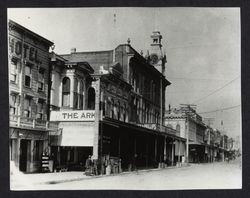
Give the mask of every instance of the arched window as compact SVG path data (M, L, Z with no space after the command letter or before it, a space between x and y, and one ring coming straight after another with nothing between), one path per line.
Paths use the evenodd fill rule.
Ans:
M68 77L64 77L62 83L62 106L65 107L69 107L70 105L70 79Z
M127 109L126 104L124 104L124 110L123 117L124 123L126 121Z
M120 110L121 112L120 102L118 100L117 111L117 119L120 120L120 112L121 114Z
M176 131L180 132L180 125L178 123L176 126Z
M110 99L108 99L107 106L107 113L108 117L112 117L111 112L111 103Z
M78 107L79 100L78 95L79 90L78 89L79 85L78 87L78 82L77 78L75 78L74 85L74 97L73 102L74 100L73 107L75 109L79 108Z
M115 100L111 99L111 118L115 119L114 118L114 110L115 106L114 101Z
M88 109L93 110L95 109L95 89L92 87L90 87L88 91Z
M84 97L83 99L84 89L84 85L82 79L80 82L79 93L78 98L79 96L79 109L82 110L83 109L83 105Z

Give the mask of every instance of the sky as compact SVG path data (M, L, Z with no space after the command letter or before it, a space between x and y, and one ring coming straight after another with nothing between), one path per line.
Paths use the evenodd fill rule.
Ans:
M151 8L146 8L14 8L8 9L8 17L11 19L55 43L55 52L59 54L70 53L70 49L74 47L78 51L90 51L109 50L114 49L117 45L127 43L127 39L130 38L132 47L139 52L142 50L145 54L150 47L151 40L150 36L154 30L159 30L163 36L162 43L163 47L167 54L166 77L172 84L166 89L166 108L169 104L173 107L179 107L179 104L196 104L198 113L204 118L214 118L212 127L222 130L228 135L234 137L241 135L241 81L240 8L234 8Z

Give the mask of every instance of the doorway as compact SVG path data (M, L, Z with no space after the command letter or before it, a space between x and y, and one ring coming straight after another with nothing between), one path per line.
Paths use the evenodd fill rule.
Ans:
M29 140L24 140L23 138L20 142L20 156L19 167L20 171L26 172L27 171L27 167L28 151L28 144Z

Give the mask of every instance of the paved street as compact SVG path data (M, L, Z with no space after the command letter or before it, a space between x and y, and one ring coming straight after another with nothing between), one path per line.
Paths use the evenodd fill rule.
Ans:
M57 173L57 181L62 181L63 177L69 177L65 174L71 174L75 175L74 180L76 181L60 182L47 182L43 174L27 174L12 182L12 189L19 190L64 190L69 189L69 190L100 189L110 189L151 190L189 189L216 189L241 188L242 181L241 180L241 168L240 161L236 160L229 163L224 162L209 164L192 164L188 167L165 169L159 169L144 171L140 171L137 173L129 173L120 175L104 176L96 178L86 177L81 172L65 173Z

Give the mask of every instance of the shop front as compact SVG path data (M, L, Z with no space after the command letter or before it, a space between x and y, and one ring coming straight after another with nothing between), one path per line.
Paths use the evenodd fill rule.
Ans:
M16 168L23 172L31 173L32 172L41 172L41 158L43 153L47 153L49 152L48 141L48 131L44 130L45 131L20 128L18 128L10 127L10 160L14 163Z

